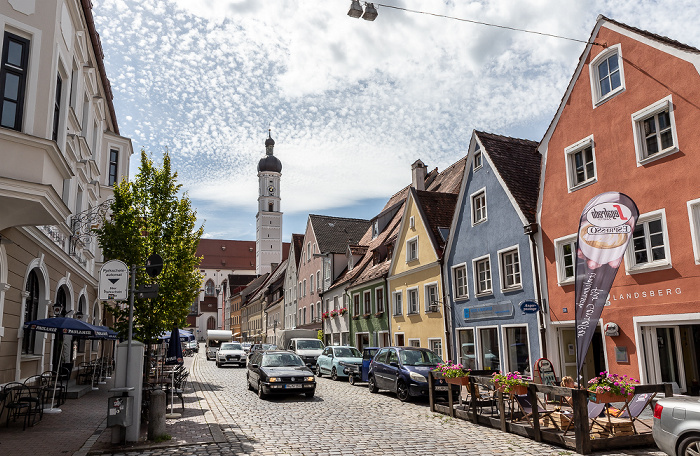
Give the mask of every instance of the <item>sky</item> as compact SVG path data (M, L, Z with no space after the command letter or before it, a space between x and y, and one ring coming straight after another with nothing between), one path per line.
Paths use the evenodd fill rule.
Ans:
M443 169L463 157L474 129L539 141L553 117L586 44L377 6L378 18L373 22L347 17L350 0L98 0L93 1L97 29L100 34L121 134L132 139L134 148L130 176L137 174L141 147L159 161L167 149L184 193L190 198L206 238L254 240L257 205L257 163L265 154L264 142L270 129L276 143L274 152L283 164L281 184L284 241L305 230L308 213L368 219L378 214L390 196L411 182L410 165L419 158L430 168ZM599 14L700 48L700 3L695 0L493 0L383 0L388 5L585 40L589 37Z

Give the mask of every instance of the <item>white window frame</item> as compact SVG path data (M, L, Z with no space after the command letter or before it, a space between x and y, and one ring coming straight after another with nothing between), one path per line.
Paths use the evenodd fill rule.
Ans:
M316 275L316 281L317 291L321 292L322 290L322 289L321 271L317 270Z
M488 220L487 202L486 193L486 187L483 187L470 195L471 217L471 225L474 226L482 223ZM484 205L483 206L483 218L475 221L475 198L480 196L483 194Z
M664 248L666 258L662 260L651 261L641 265L636 265L634 252L633 239L630 239L629 243L624 255L625 267L627 275L668 269L672 267L671 255L671 251L669 243L667 222L666 218L665 209L661 209L640 215L637 222L637 226L644 223L656 220L661 220L663 232Z
M474 150L473 168L473 172L483 167L483 153L480 148L478 144L477 145ZM478 165L477 163L478 160Z
M307 283L306 279L303 279L303 296L304 298L307 294Z
M406 261L407 263L418 260L418 253L419 255L418 248L419 248L418 241L418 236L414 236L406 241ZM411 250L411 245L415 245L415 255L414 257L410 256Z
M384 297L385 299L384 289L383 287L379 287L375 289L375 302L376 312L383 312L385 311L386 303ZM381 294L381 309L379 308L379 304L380 300L378 298Z
M443 342L442 338L428 338L428 346L427 348L435 353L442 358L442 357L444 350L445 345ZM439 342L440 344L440 353L433 351L432 346L432 342Z
M362 314L363 306L363 305L360 293L353 293L352 298L352 313L354 316L358 316ZM355 301L357 297L357 307L355 307Z
M696 264L700 265L700 198L698 198L687 202L689 220L691 235L691 240L693 248L695 263Z
M508 366L510 365L510 354L507 348L509 347L507 339L507 329L516 327L525 328L528 344L528 366L530 371L530 375L532 375L532 365L534 364L532 360L532 348L529 337L529 324L505 324L500 326L499 334L501 341L501 359L505 362L503 365L506 370L509 370Z
M372 303L371 294L372 296L371 290L365 290L362 295L362 308L363 314L372 314Z
M309 286L310 284L309 289L310 294L314 294L315 291L314 282L315 275L313 274L310 275Z
M419 292L418 287L413 287L411 288L407 288L406 292L407 300L407 315L416 315L420 313L420 296ZM412 292L415 292L416 302L416 310L414 311L411 310L411 306L410 297Z
M439 297L440 297L439 293L440 291L438 286L438 282L430 282L432 283L427 283L423 285L424 291L424 303L425 301L424 309L425 313L439 312ZM435 287L435 296L436 302L433 304L431 304L429 290L431 287Z
M595 148L595 144L593 135L591 135L565 148L566 172L569 193L588 186L597 182L597 166ZM579 183L576 182L575 155L589 147L591 148L593 163L593 176Z
M394 332L394 344L397 346L399 346L398 341L398 336L402 336L404 339L404 343L406 342L405 333L403 332Z
M392 312L394 316L399 316L403 315L403 290L399 290L397 291L392 292ZM400 302L398 304L398 309L399 311L397 313L397 304L396 297L398 296Z
M411 229L415 229L415 220L414 216L410 216L409 221L409 228Z
M498 266L500 281L501 292L509 292L523 289L523 271L521 257L519 249L519 245L516 245L503 249L497 251L498 259ZM520 279L518 283L510 287L506 287L506 272L503 267L503 260L505 255L513 252L517 253L518 259L518 267ZM493 283L493 276L492 278L492 285Z
M609 46L592 59L589 65L589 76L591 87L593 109L604 103L626 90L622 53L620 44ZM621 84L618 88L612 90L605 95L602 95L598 77L598 68L601 63L609 58L613 54L617 54L618 58L619 71Z
M570 285L575 283L575 272L577 257L577 248L576 244L577 240L577 234L573 234L561 237L554 240L555 252L555 257L557 272L557 281L559 286ZM563 248L567 244L573 244L572 250L574 274L570 277L566 277Z
M420 338L408 338L407 340L406 338L407 345L408 347L412 347L421 348L421 342ZM413 342L417 342L419 344L417 345L412 345Z
M499 345L498 349L499 361L499 369L500 371L503 364L503 352L502 329L501 331L502 326L496 325L490 325L486 326L475 326L475 358L478 369L485 369L482 360L482 352L483 348L481 344L481 332L487 330L496 329L497 333L496 341Z
M474 288L475 292L475 296L487 296L493 294L493 280L494 282L492 263L490 259L490 254L489 254L476 258L472 259L473 276ZM490 289L483 291L479 292L479 285L478 268L476 264L484 260L488 260L489 268L490 281L491 285Z
M466 261L465 262L452 266L451 270L452 274L452 284L454 300L463 300L469 298L468 281L468 274ZM458 293L457 286L457 281L455 271L461 268L465 269L464 270L464 289L465 293L461 295Z
M631 115L634 137L634 141L637 165L639 167L667 156L679 151L677 134L672 96L668 95L655 103L638 111ZM669 112L670 126L674 146L658 152L651 156L647 156L645 136L643 129L643 121L666 110Z

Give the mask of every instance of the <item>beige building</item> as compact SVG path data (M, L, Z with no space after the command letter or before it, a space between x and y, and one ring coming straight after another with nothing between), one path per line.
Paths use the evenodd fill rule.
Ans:
M95 29L90 2L75 0L15 0L0 2L0 101L0 255L0 383L21 380L54 368L59 354L75 368L80 362L100 356L100 343L66 339L62 347L55 346L53 336L21 330L25 321L49 317L55 313L101 324L105 317L104 308L97 299L98 274L102 259L95 238L91 233L113 193L111 185L127 177L132 147L130 139L120 136L112 99L112 92L105 72L100 38Z

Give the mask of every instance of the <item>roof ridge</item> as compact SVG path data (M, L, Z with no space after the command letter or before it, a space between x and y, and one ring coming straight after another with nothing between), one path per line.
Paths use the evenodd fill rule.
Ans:
M700 53L700 49L673 39L666 36L632 26L600 14L597 20L603 19L606 21L613 23L619 26L648 37L657 41L664 42L672 46L679 47L683 49L697 53Z
M530 143L537 145L541 142L524 138L518 138L510 136L478 130L474 130L476 134L486 135L490 136L494 138L501 138L505 140L511 140Z
M327 215L315 214L309 214L309 217L319 217L330 218L336 220L360 221L364 222L368 222L370 220L366 219L353 218L343 217L331 216Z

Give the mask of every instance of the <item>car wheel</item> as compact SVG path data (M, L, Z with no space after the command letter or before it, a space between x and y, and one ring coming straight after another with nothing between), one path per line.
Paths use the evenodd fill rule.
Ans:
M263 391L263 387L260 381L259 380L257 387L257 392L258 396L260 399L264 399L266 396L266 395Z
M254 389L250 382L248 375L246 376L247 386L249 391L254 391Z
M397 397L400 401L405 402L409 400L410 396L408 387L405 382L401 381L397 382L397 387L396 391Z
M321 370L320 365L317 364L316 367L316 376L318 377L322 377L322 373Z
M677 454L680 456L689 456L696 455L700 454L700 436L693 435L684 439L679 446L679 450Z
M354 385L355 384L355 380L354 375L350 374L348 377L348 380L350 385Z
M331 373L331 379L335 381L339 380L338 379L338 375L337 372L336 367L333 367Z
M315 391L308 391L310 392L305 392L306 397L308 398L312 398L314 397Z
M216 364L217 367L220 368L222 367L221 363L217 361Z
M379 390L376 385L375 380L373 376L370 376L368 380L368 388L370 393L377 393Z

